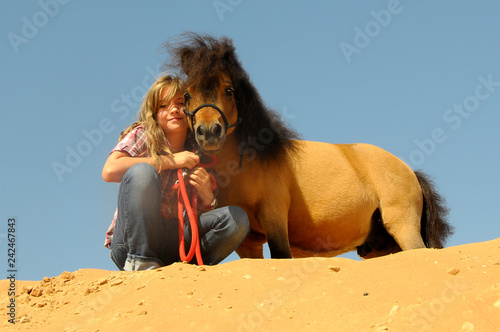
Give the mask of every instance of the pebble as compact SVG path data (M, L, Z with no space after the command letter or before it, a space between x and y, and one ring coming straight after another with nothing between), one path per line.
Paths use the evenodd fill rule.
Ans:
M108 279L102 278L98 280L97 283L99 285L103 285L107 283L109 281L107 280Z
M449 274L456 275L460 272L460 269L455 267L453 268L452 268L447 271Z
M74 279L74 275L73 275L69 272L65 271L59 276L63 279L70 280L70 279Z
M123 280L122 279L118 279L114 281L109 285L111 286L115 286L119 285L123 283Z
M338 272L342 269L341 268L336 266L329 266L328 269L329 271Z
M31 296L36 297L40 297L43 293L43 291L41 289L37 288L35 289L33 289L30 294Z
M467 331L473 331L474 329L474 325L472 323L465 321L467 322L464 322L462 326L462 330Z
M396 305L394 305L390 311L389 315L392 315L396 313L400 308L400 306Z

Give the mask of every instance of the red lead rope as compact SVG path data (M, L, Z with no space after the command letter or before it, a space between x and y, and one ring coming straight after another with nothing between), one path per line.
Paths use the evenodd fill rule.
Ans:
M178 175L178 184L174 185L174 190L178 190L178 208L179 230L179 251L180 257L183 262L190 262L196 253L196 257L198 265L203 265L200 244L198 228L197 207L197 192L193 189L191 201L190 201L187 192L182 169L178 169L177 173ZM185 248L184 225L184 217L183 215L184 207L187 212L190 224L192 236L191 245L188 253L186 256ZM207 168L214 166L217 161L216 157L212 155L212 161L208 164L198 164L202 167Z

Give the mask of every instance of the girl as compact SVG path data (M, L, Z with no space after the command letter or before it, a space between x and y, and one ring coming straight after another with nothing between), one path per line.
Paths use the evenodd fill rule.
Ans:
M188 134L188 124L183 113L185 85L181 79L171 76L164 76L156 80L146 95L139 112L139 120L123 132L117 145L109 155L102 172L103 179L108 182L119 182L118 208L113 221L108 231L105 246L110 249L112 259L119 268L127 271L152 269L180 261L179 250L179 231L177 209L177 192L171 188L177 180L177 168L189 168L186 183L198 191L198 220L201 251L203 262L208 265L218 264L238 247L249 232L249 222L246 214L240 207L232 206L215 209L217 201L214 195L215 181L205 169L196 165L200 162L199 156L189 150L193 147L194 141ZM191 240L190 235L189 222L185 221L185 232L186 250L189 250Z

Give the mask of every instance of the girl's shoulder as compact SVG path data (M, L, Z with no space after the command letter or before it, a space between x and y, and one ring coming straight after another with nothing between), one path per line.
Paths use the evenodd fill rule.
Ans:
M120 141L134 141L139 140L146 137L146 130L144 125L142 124L134 124L128 128L123 132L122 132Z
M147 137L144 125L141 124L131 129L120 141L112 151L123 151L129 153L132 157L138 156L142 156L146 153L147 149Z

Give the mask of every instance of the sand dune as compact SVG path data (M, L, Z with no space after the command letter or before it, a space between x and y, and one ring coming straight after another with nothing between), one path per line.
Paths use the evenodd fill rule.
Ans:
M42 331L185 331L193 329L200 331L276 331L280 330L339 331L500 331L500 238L492 241L470 244L442 249L419 249L364 261L357 261L341 258L314 258L287 260L239 260L217 266L196 266L179 263L153 271L125 272L86 269L63 273L56 277L46 277L40 281L17 281L16 324L9 323L9 280L0 280L0 326L2 330L8 329Z

